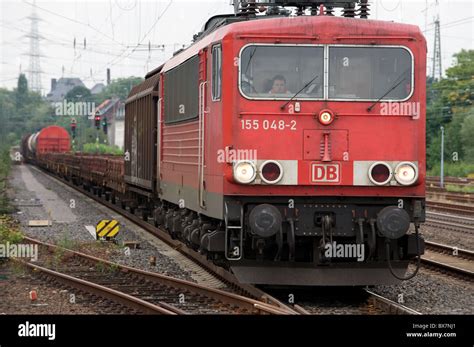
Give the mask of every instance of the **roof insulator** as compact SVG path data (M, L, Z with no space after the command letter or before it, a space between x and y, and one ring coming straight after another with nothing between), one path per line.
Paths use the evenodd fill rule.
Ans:
M354 18L356 14L355 11L354 4L350 3L348 3L343 9L343 17L345 17Z
M360 18L367 19L369 15L369 5L368 0L361 0L359 10L359 14Z

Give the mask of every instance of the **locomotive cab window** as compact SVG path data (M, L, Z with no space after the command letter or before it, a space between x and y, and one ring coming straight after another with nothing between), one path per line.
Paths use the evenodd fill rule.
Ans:
M221 45L216 45L212 47L212 101L216 101L220 100L221 96L222 82L222 54Z
M301 45L283 46L249 45L242 50L240 61L240 89L242 94L248 98L255 99L283 100L289 99L298 93L295 99L323 99L324 61L324 48L320 46L305 46Z
M328 95L329 99L356 100L379 100L404 100L410 96L412 89L412 57L408 50L398 47L329 47L329 86Z

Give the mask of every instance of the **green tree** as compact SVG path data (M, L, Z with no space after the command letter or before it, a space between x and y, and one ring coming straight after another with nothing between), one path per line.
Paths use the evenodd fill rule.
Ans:
M15 101L14 103L13 93L5 89L0 89L0 146L7 144L7 134L11 131L12 127L10 121L12 119L16 106Z
M462 124L462 128L460 131L462 145L464 150L465 160L471 163L474 163L474 111L471 107L470 113L465 119Z
M69 101L74 102L89 102L93 100L93 98L89 89L85 87L81 86L76 86L66 94L65 98L69 103Z
M474 75L474 50L467 50L463 49L458 53L454 54L454 57L457 63L452 67L451 67L446 70L446 74L449 79L454 79L458 80L471 81Z
M429 168L439 164L440 156L440 126L444 126L445 130L445 157L448 161L453 158L453 153L457 153L457 158L460 162L464 161L473 162L470 154L472 145L466 135L462 136L461 133L467 133L463 129L470 124L466 119L467 115L472 112L474 99L474 50L463 50L454 55L455 60L455 64L446 70L446 78L439 81L434 81L428 77L427 82L427 163Z
M20 110L27 104L28 100L28 85L27 80L24 74L20 74L18 79L16 93L16 107L19 111Z
M129 77L127 78L121 78L114 80L107 86L106 86L102 92L96 95L96 99L98 104L105 100L113 97L117 97L125 101L132 88L143 81L143 78L137 77Z

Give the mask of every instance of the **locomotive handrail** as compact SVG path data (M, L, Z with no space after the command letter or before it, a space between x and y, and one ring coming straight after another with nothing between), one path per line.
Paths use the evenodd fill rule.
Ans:
M305 39L318 40L320 37L317 35L306 35L302 34L298 35L282 35L274 34L276 35L266 34L243 34L238 36L239 39L251 39L255 38L270 39Z
M248 116L246 115L256 116L260 116L275 115L282 116L280 115L296 116L294 115L303 116L313 116L317 115L317 112L296 112L292 113L288 112L257 112L259 111L253 112L248 111L250 112L244 111L246 112L242 112L238 113L242 116Z
M199 188L198 195L199 205L201 208L205 208L203 191L204 189L204 134L205 130L204 121L204 117L206 113L206 102L205 104L206 97L206 93L205 93L207 81L202 81L199 86L199 132L198 139L199 137L198 146L199 146L198 153L199 153L198 160L198 170Z
M349 39L347 40L358 39L381 39L385 40L388 39L399 40L403 40L405 39L411 41L417 41L416 38L409 36L401 36L381 35L374 35L370 36L362 35L347 35L345 36L338 36L334 37L334 40L342 40Z
M161 161L162 141L161 143L162 137L161 135L162 131L161 127L162 125L161 115L162 115L161 109L162 103L162 99L160 96L157 101L157 178L160 178L161 172L160 173L161 167Z

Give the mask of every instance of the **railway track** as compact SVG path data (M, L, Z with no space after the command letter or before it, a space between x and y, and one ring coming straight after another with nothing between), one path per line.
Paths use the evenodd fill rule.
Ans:
M39 251L41 263L23 262L29 268L70 286L103 297L140 312L150 314L295 314L291 309L284 309L250 298L216 289L210 288L191 282L133 268L115 263L86 254L70 250L27 237L24 237L25 241L36 244L40 247ZM58 262L57 254L61 254Z
M430 241L425 241L426 248L429 250L440 253L450 255L452 255L457 254L454 256L464 259L472 261L474 261L474 252L469 250L462 249L457 247L451 246Z
M470 193L460 192L451 192L446 189L439 186L439 178L437 179L427 178L426 183L426 190L427 194L431 200L445 200L465 204L474 204L474 194ZM474 186L474 180L468 179L446 178L445 183L461 187Z
M278 310L288 311L294 313L296 312L288 306L256 287L252 285L240 283L235 276L225 269L216 265L204 255L185 246L178 240L172 238L167 231L155 226L151 223L120 207L120 200L115 204L89 192L82 188L39 167L33 167L52 178L74 189L84 195L116 212L181 253L226 284L236 293L242 296L251 298L263 303L268 304L274 307Z
M471 217L443 213L431 211L427 211L426 216L430 219L438 221L443 221L452 222L464 225L474 226L474 218L469 218Z
M429 211L425 214L428 217L424 225L436 228L453 231L459 232L471 235L474 235L474 219L472 218L462 216L458 216L450 214L439 213L437 212Z
M367 289L364 289L369 296L368 301L377 309L382 310L388 314L401 315L421 315L421 313L406 306L386 298L382 296Z
M444 177L444 182L445 184L466 185L474 183L474 179L470 178L449 177ZM426 177L426 184L429 185L439 185L440 181L440 177L438 176L430 176Z
M443 229L470 234L474 234L474 226L471 226L463 224L457 223L449 222L438 220L432 220L434 221L427 220L424 225L438 228Z
M470 280L474 280L474 252L469 250L459 249L455 247L429 241L425 241L426 248L425 253L422 257L421 260L422 265L427 268L438 272L445 273L464 279Z
M292 288L292 295L298 298L298 303L293 306L294 310L303 315L320 314L382 315L386 314L397 315L418 315L422 313L391 300L376 293L366 288L350 288L346 287L328 288L320 288ZM289 294L285 290L280 293L276 290L276 297L283 297Z
M303 307L286 305L281 301L264 291L251 285L239 283L235 277L228 271L214 264L201 254L191 249L182 246L180 242L171 238L166 231L156 227L149 222L142 219L126 210L120 207L120 200L117 205L103 199L63 179L53 175L43 169L37 169L53 178L76 190L92 199L116 212L166 243L186 256L203 268L211 273L228 285L237 294L257 301L257 305L264 305L271 311L272 307L278 315L282 312L286 314L309 314ZM361 309L368 314L382 313L399 314L416 314L408 310L404 310L403 306L379 295L370 295L370 304L368 309Z
M432 185L426 185L426 191L430 193L441 193L439 194L446 193L462 195L473 195L472 193L458 192L451 192L446 189L447 188L442 188L438 186Z
M101 301L100 298L107 300L109 304L103 305L100 306L101 314L106 314L110 313L115 314L153 314L172 315L177 313L160 305L156 305L136 297L100 284L95 283L43 267L35 264L20 260L15 260L30 269L36 275L49 282L59 283L68 287L71 292L78 291L82 293L86 293L86 298L95 304Z
M449 201L464 204L474 204L474 196L473 194L463 193L451 193L444 191L432 191L431 189L427 189L428 197L433 201Z
M0 280L13 279L7 283L8 289L1 288L6 285L0 283L2 298L0 302L0 314L90 314L146 314L150 312L157 314L166 314L165 310L149 305L112 291L103 289L96 285L75 279L53 271L42 271L38 268L29 266L27 262L21 261L17 258L12 258L0 263ZM31 288L39 291L40 303L25 303L25 296L18 293ZM11 299L14 295L17 299Z
M432 210L443 212L453 213L463 215L474 215L474 206L471 206L455 204L446 202L435 201L431 200L427 200L426 202L426 206Z

